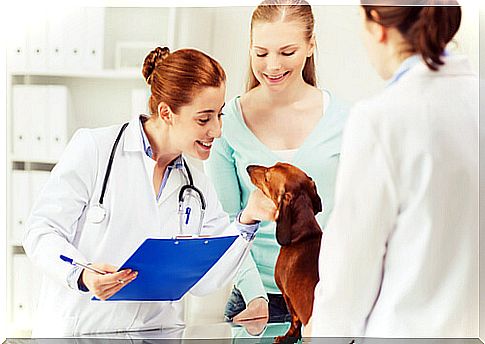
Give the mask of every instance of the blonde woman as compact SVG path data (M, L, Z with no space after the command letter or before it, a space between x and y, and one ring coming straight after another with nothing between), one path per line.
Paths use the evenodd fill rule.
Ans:
M253 187L246 172L246 167L251 164L272 165L279 161L290 162L307 172L315 181L324 206L324 211L318 218L320 225L324 228L329 214L333 207L334 180L339 159L341 134L347 113L347 108L337 101L329 90L317 88L314 58L315 46L314 19L311 7L306 1L290 0L264 1L254 10L251 21L250 54L250 67L247 92L231 100L224 108L224 128L222 137L214 142L213 153L205 166L213 181L224 209L234 218L244 208ZM251 256L239 271L225 314L227 319L236 321L253 318L269 318L270 322L288 322L290 317L284 300L274 280L274 269L279 249L275 236L275 223L263 222L251 250Z

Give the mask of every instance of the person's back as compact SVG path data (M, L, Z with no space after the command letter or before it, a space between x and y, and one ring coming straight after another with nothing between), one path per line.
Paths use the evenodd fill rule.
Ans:
M477 79L465 59L453 56L445 59L445 65L437 72L430 71L424 64L417 65L401 78L399 83L392 85L378 97L359 106L368 114L369 123L381 143L390 164L389 168L393 175L398 216L389 237L383 267L384 272L380 294L367 323L366 336L409 336L410 332L415 336L462 336L464 332L474 337L478 317L469 317L478 314L478 89ZM421 316L414 314L419 308Z
M354 106L344 131L340 164L337 177L335 205L323 236L319 264L320 281L316 288L311 331L312 336L423 337L478 337L478 81L466 58L451 55L444 49L457 32L461 21L461 9L457 6L392 6L368 5L362 0L363 37L371 62L380 76L389 82L382 93ZM422 5L434 5L434 1L427 1Z

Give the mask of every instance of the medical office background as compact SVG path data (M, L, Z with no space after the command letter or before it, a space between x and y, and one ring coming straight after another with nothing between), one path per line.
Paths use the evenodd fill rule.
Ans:
M28 12L13 8L8 16L6 92L7 106L7 140L6 173L7 184L6 227L7 337L21 337L30 335L32 316L41 279L41 274L33 269L21 246L25 222L34 201L74 131L81 127L97 127L121 123L146 111L149 91L141 74L141 66L144 56L156 46L167 46L172 50L185 47L199 48L220 61L227 73L227 100L243 92L248 66L249 24L252 7L76 7L65 8L34 5ZM327 89L340 98L352 103L375 93L386 85L377 76L367 60L360 36L361 24L357 6L314 6L317 44L316 56L319 86ZM477 5L465 1L462 25L455 40L450 46L451 51L468 55L477 73L479 62L479 13ZM222 312L230 286L224 286L218 293L202 298L188 296L185 320L192 325L222 321ZM202 164L195 162L202 169Z

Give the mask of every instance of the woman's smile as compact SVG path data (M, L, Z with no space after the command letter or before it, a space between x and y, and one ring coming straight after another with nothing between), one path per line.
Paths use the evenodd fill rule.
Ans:
M287 77L290 73L289 71L285 71L287 72L276 74L272 74L262 73L267 81L271 84L274 84L279 83L286 79L286 75Z
M197 140L196 142L201 149L205 151L210 151L210 148L211 150L213 140L209 141L203 141Z

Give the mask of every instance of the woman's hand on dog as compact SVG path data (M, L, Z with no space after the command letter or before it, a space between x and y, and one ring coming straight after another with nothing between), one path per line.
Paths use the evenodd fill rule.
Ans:
M118 291L136 278L138 272L128 269L117 272L117 268L108 264L93 264L89 266L99 270L107 272L107 274L103 275L84 269L81 275L81 281L87 289L91 292L98 298L101 300L106 300L118 292Z
M233 322L244 325L247 329L251 328L251 332L259 334L265 327L267 323L269 318L269 314L268 301L261 297L257 297L259 298L254 299L248 303L247 308L238 314L233 318Z
M243 211L240 217L240 222L244 224L252 224L258 221L275 221L277 209L273 201L269 198L259 189L256 189L250 194L246 208Z
M267 322L269 321L265 318L253 320L245 321L241 321L237 323L239 325L245 328L245 329L249 335L253 336L257 336L261 334L266 328Z

